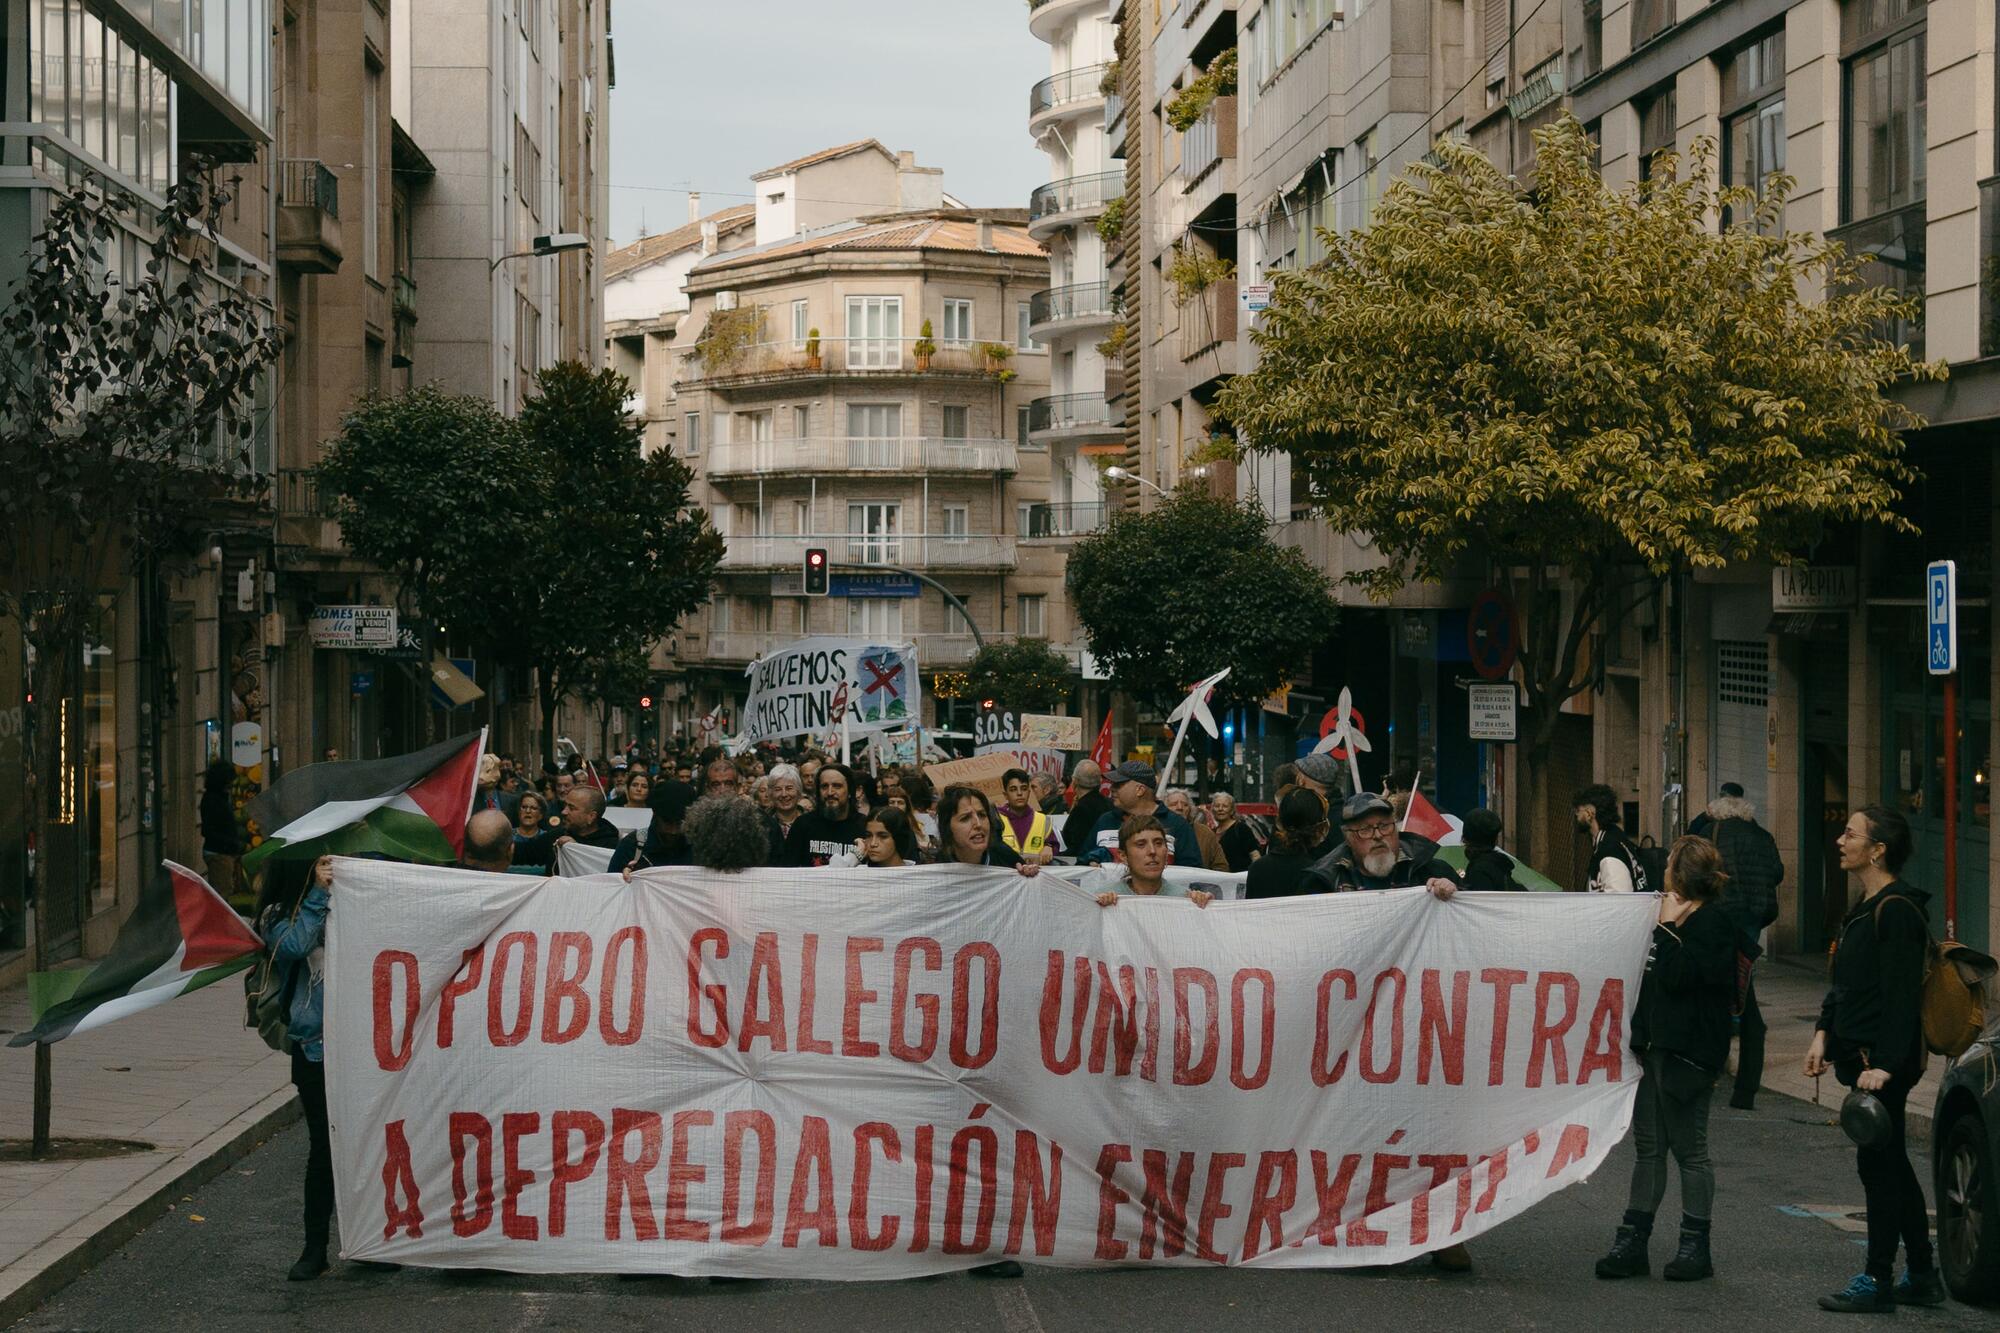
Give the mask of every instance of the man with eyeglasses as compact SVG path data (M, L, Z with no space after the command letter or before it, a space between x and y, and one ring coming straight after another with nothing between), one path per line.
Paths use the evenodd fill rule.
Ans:
M1437 857L1437 844L1423 837L1398 830L1391 804L1379 794L1364 792L1349 797L1340 808L1342 843L1305 871L1305 892L1342 892L1424 886L1438 899L1449 899L1461 885L1456 869Z

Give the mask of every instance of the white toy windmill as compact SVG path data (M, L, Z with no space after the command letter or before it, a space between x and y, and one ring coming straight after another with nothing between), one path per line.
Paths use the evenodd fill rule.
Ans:
M1338 697L1335 726L1314 747L1313 753L1332 753L1347 760L1355 792L1366 790L1362 784L1357 755L1358 751L1373 751L1367 737L1355 726L1350 689L1343 687Z
M1192 686L1188 695L1169 715L1168 720L1178 724L1174 740L1165 764L1159 771L1159 780L1163 787L1172 784L1175 766L1191 720L1198 720L1210 737L1219 737L1219 726L1208 706L1208 699L1215 686L1230 674L1230 667Z

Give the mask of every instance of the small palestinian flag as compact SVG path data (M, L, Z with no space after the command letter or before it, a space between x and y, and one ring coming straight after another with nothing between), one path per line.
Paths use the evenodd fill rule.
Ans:
M123 923L109 953L92 967L31 974L31 990L35 1027L12 1037L9 1046L51 1043L165 1002L248 968L263 946L258 936L199 874L177 864L165 861L130 917Z
M486 735L482 732L445 741L411 754L378 760L321 762L288 773L252 801L247 812L259 828L270 832L242 859L245 870L253 870L273 856L294 859L324 854L373 855L422 864L451 864L462 854L464 827L472 808Z

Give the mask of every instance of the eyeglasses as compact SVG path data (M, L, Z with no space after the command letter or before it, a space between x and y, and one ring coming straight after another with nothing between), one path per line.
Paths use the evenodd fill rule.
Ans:
M1393 823L1379 821L1371 824L1349 826L1347 832L1369 838L1381 838L1392 834L1396 831Z

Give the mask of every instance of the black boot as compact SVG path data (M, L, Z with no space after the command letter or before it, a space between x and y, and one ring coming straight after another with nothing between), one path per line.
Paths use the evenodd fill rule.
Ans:
M313 1280L326 1271L329 1267L326 1243L308 1244L301 1255L288 1272L288 1280L296 1282Z
M1618 1279L1648 1275L1650 1271L1648 1251L1652 1219L1650 1215L1628 1211L1616 1234L1613 1247L1595 1266L1596 1276L1601 1279Z
M1684 1219L1677 1254L1663 1267L1662 1276L1670 1281L1693 1281L1712 1277L1714 1273L1710 1250L1710 1230L1708 1220Z

